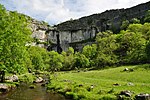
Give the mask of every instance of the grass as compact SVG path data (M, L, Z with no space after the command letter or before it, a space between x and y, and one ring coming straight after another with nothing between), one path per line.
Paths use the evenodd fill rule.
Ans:
M133 66L124 66L115 68L111 68L102 70L98 70L83 72L59 72L54 74L51 81L51 84L48 85L48 89L53 89L57 92L58 92L62 93L68 97L70 96L70 98L75 99L79 99L83 98L88 99L95 99L93 100L100 99L108 100L111 99L117 99L117 94L124 90L128 90L133 92L132 99L136 94L143 93L149 93L150 95L150 71L149 69L145 69L145 65L137 65ZM126 68L130 69L134 69L133 70L132 72L128 71L122 71ZM114 84L119 84L118 86L112 85Z

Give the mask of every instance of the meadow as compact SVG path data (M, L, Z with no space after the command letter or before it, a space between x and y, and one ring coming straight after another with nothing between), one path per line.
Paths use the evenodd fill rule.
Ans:
M52 90L56 92L60 93L64 95L68 98L77 100L77 99L96 100L101 99L99 100L105 99L103 100L117 99L121 91L125 91L127 90L131 92L131 97L122 96L124 97L122 98L130 99L134 99L135 95L139 94L140 93L149 93L150 95L150 72L149 65L136 65L134 66L123 66L114 68L110 68L101 70L83 71L76 71L62 72L58 72L52 75L51 76L51 83L47 85L48 89L48 90ZM123 70L128 69L125 71Z

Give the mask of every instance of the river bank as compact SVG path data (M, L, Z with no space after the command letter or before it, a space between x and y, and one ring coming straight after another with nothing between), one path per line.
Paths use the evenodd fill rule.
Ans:
M41 74L36 74L36 75L32 73L28 73L20 75L15 75L18 76L18 82L15 82L5 81L5 83L0 83L3 87L0 90L1 91L0 96L0 100L65 100L65 97L57 93L49 92L47 92L46 85L49 81L49 75Z
M11 91L6 94L1 94L0 96L0 100L65 100L64 96L60 95L61 94L57 94L51 93L46 91L46 87L41 86L41 84L35 84L34 83L35 87L36 88L32 89L30 87L31 84L21 83L20 86L19 86L15 89Z

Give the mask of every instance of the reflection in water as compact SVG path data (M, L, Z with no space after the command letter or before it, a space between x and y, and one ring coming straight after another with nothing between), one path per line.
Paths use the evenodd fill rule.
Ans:
M37 84L35 89L31 89L30 90L29 85L25 84L21 84L17 89L7 94L2 96L0 94L0 100L64 100L66 99L62 96L58 94L48 93L46 92L46 88L41 86L39 85L41 84Z

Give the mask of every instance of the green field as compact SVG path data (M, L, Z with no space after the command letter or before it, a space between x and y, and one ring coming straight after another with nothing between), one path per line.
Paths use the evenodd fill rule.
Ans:
M82 71L78 72L74 71L68 72L63 72L55 73L51 79L51 84L48 85L48 89L50 90L54 89L53 90L57 92L62 93L67 96L74 99L78 99L81 98L94 100L92 99L117 99L117 96L121 91L128 90L132 92L132 97L129 97L133 99L135 95L139 94L140 93L150 93L150 69L145 69L144 67L150 66L148 65L137 65L135 66L125 66L101 70L85 71L87 72ZM134 69L130 71L123 71L125 68L132 69ZM119 85L114 85L114 84L118 84Z

